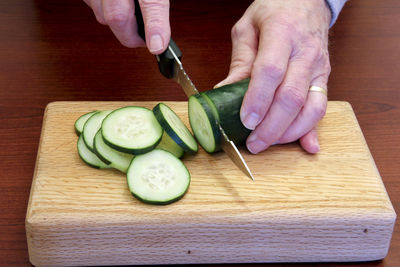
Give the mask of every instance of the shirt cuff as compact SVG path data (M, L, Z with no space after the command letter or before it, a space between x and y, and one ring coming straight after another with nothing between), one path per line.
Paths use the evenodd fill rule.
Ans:
M325 0L330 9L331 13L331 20L330 27L332 27L336 21L339 14L347 0Z

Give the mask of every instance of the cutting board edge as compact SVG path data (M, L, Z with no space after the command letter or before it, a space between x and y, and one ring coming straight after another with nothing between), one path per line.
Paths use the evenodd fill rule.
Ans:
M33 178L26 219L26 224L29 253L31 262L39 266L48 263L44 258L40 259L37 257L42 253L38 251L36 245L45 240L37 236L45 229L36 229L37 225L35 220L37 217L31 212L32 192L36 185L36 175L38 162L36 162L34 176ZM389 244L387 244L387 238L384 245L382 242L382 246L378 254L366 253L362 259L361 254L353 255L353 258L337 258L336 261L353 261L378 260L385 257L389 248L390 240L389 238ZM390 205L392 209L387 211L386 214L389 220L386 226L387 234L391 236L393 230L395 218L396 215L392 205L389 200ZM57 108L58 104L71 103L70 101L56 101L50 103L47 105L43 120L41 139L42 139L43 130L46 126L46 120L47 114L51 109ZM252 261L241 261L241 259L237 259L236 261L226 261L223 263L243 262L281 262L281 259L268 259L264 258ZM183 262L186 263L206 263L208 258L203 258L200 262L193 261ZM336 102L342 102L344 106L349 106L355 115L350 103L343 101L333 101ZM122 102L107 102L110 103L140 103L137 101L124 101ZM311 257L304 261L321 261L321 258L316 260ZM98 101L93 104L99 104L104 103L104 101ZM41 142L39 143L38 156L41 148ZM163 101L166 102L186 102L184 101ZM287 258L283 261L295 262ZM145 101L148 103L154 103L157 101ZM134 264L147 263L144 261L140 263L131 263ZM371 154L370 155L373 163L375 164ZM215 261L211 261L208 263L215 263ZM87 101L77 102L80 103L84 103ZM179 262L170 262L173 263L181 263ZM332 261L332 259L328 259L328 261ZM298 262L300 261L296 260L294 261Z

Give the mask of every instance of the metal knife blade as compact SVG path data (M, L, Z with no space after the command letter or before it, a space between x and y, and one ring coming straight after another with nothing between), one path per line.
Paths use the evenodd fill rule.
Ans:
M182 53L171 37L167 50L161 54L156 56L160 71L166 78L172 78L181 86L188 97L192 95L199 94L199 92L194 85L184 69L180 60ZM253 180L254 180L253 176L243 157L233 142L228 137L218 121L217 122L223 138L221 147L237 167ZM134 0L135 8L135 13L138 29L139 36L144 40L146 40L143 17L138 0Z
M237 167L245 174L254 181L254 178L248 166L240 152L237 148L233 141L229 139L222 127L218 121L216 122L222 135L222 141L221 145L222 149L228 156ZM177 83L181 85L185 93L188 97L192 95L199 94L199 92L196 88L184 69L181 62L171 47L170 45L168 48L172 54L175 60L173 78Z
M254 178L248 166L243 157L237 148L233 141L230 140L223 129L219 123L218 124L219 128L223 136L221 146L223 150L237 167L245 174L254 181Z
M198 94L199 92L185 71L183 67L181 62L175 53L171 46L168 46L168 49L172 54L175 60L173 78L178 84L180 84L183 89L185 93L188 97L192 95Z

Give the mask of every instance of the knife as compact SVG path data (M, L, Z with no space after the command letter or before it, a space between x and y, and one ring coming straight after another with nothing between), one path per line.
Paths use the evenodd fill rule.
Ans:
M199 94L199 92L185 71L181 62L182 53L172 38L171 38L167 49L161 55L156 55L156 57L161 74L167 78L175 80L180 85L187 96L188 97L192 95ZM254 181L254 178L250 170L243 157L237 148L233 141L231 141L218 121L216 121L222 136L221 141L221 148L241 171ZM135 14L138 27L138 35L144 40L146 40L145 36L144 23L143 18L138 0L135 0Z

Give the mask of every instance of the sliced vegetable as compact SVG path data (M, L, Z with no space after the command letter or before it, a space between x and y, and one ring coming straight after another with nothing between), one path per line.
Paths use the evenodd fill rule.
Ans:
M94 138L97 132L100 128L103 120L111 111L98 111L89 118L84 125L82 134L83 138L84 141L87 147L93 152L94 152Z
M175 112L166 105L161 102L154 107L153 112L157 120L165 131L179 146L183 148L184 151L194 155L198 151L198 147L197 143L195 139L191 133L182 121Z
M87 164L92 167L101 169L104 168L110 168L110 166L105 163L98 158L86 145L83 139L83 135L80 135L78 139L77 146L78 153L81 159Z
M155 148L160 141L164 130L162 128L156 119L152 111L144 107L128 106L115 110L108 115L104 120L101 127L102 131L102 135L105 143L117 150L124 152L138 154L143 154Z
M82 133L84 125L89 118L95 113L97 112L95 111L90 112L86 113L81 116L76 120L74 125L75 131L78 136Z
M214 105L216 112L217 110L218 115L217 117L222 127L227 135L235 144L239 145L243 143L247 138L252 130L247 129L241 122L240 117L240 109L242 104L243 98L248 88L249 79L245 79L235 83L222 86L221 87L204 92L204 93Z
M77 144L79 155L84 162L95 168L115 168L127 174L128 187L132 194L137 198L146 203L157 204L168 204L180 199L187 192L190 182L190 174L180 158L184 155L184 148L190 153L194 153L198 150L197 142L184 124L175 113L167 106L161 103L152 111L146 108L134 106L125 107L111 111L97 111L84 114L76 120L74 125L76 132L79 136ZM170 133L166 132L157 120L156 116Z
M134 156L133 154L125 153L114 149L105 143L102 136L100 129L95 136L94 141L94 149L95 153L100 159L108 164L112 167L124 173L126 173L129 166Z
M212 110L210 106L201 94L197 95L193 95L189 97L188 105L189 113L189 119L191 127L196 138L205 151L212 153L220 150L220 142L221 134L218 127L216 119Z
M180 158L183 156L184 152L184 151L181 146L180 146L164 131L162 138L159 144L158 144L156 148L158 149L162 149L172 153L174 155L178 158Z
M190 176L189 172L183 163L171 153L161 149L154 149L153 151L137 156L133 159L127 173L127 180L129 189L133 196L146 203L155 204L166 204L171 203L183 197L188 189L190 182Z

